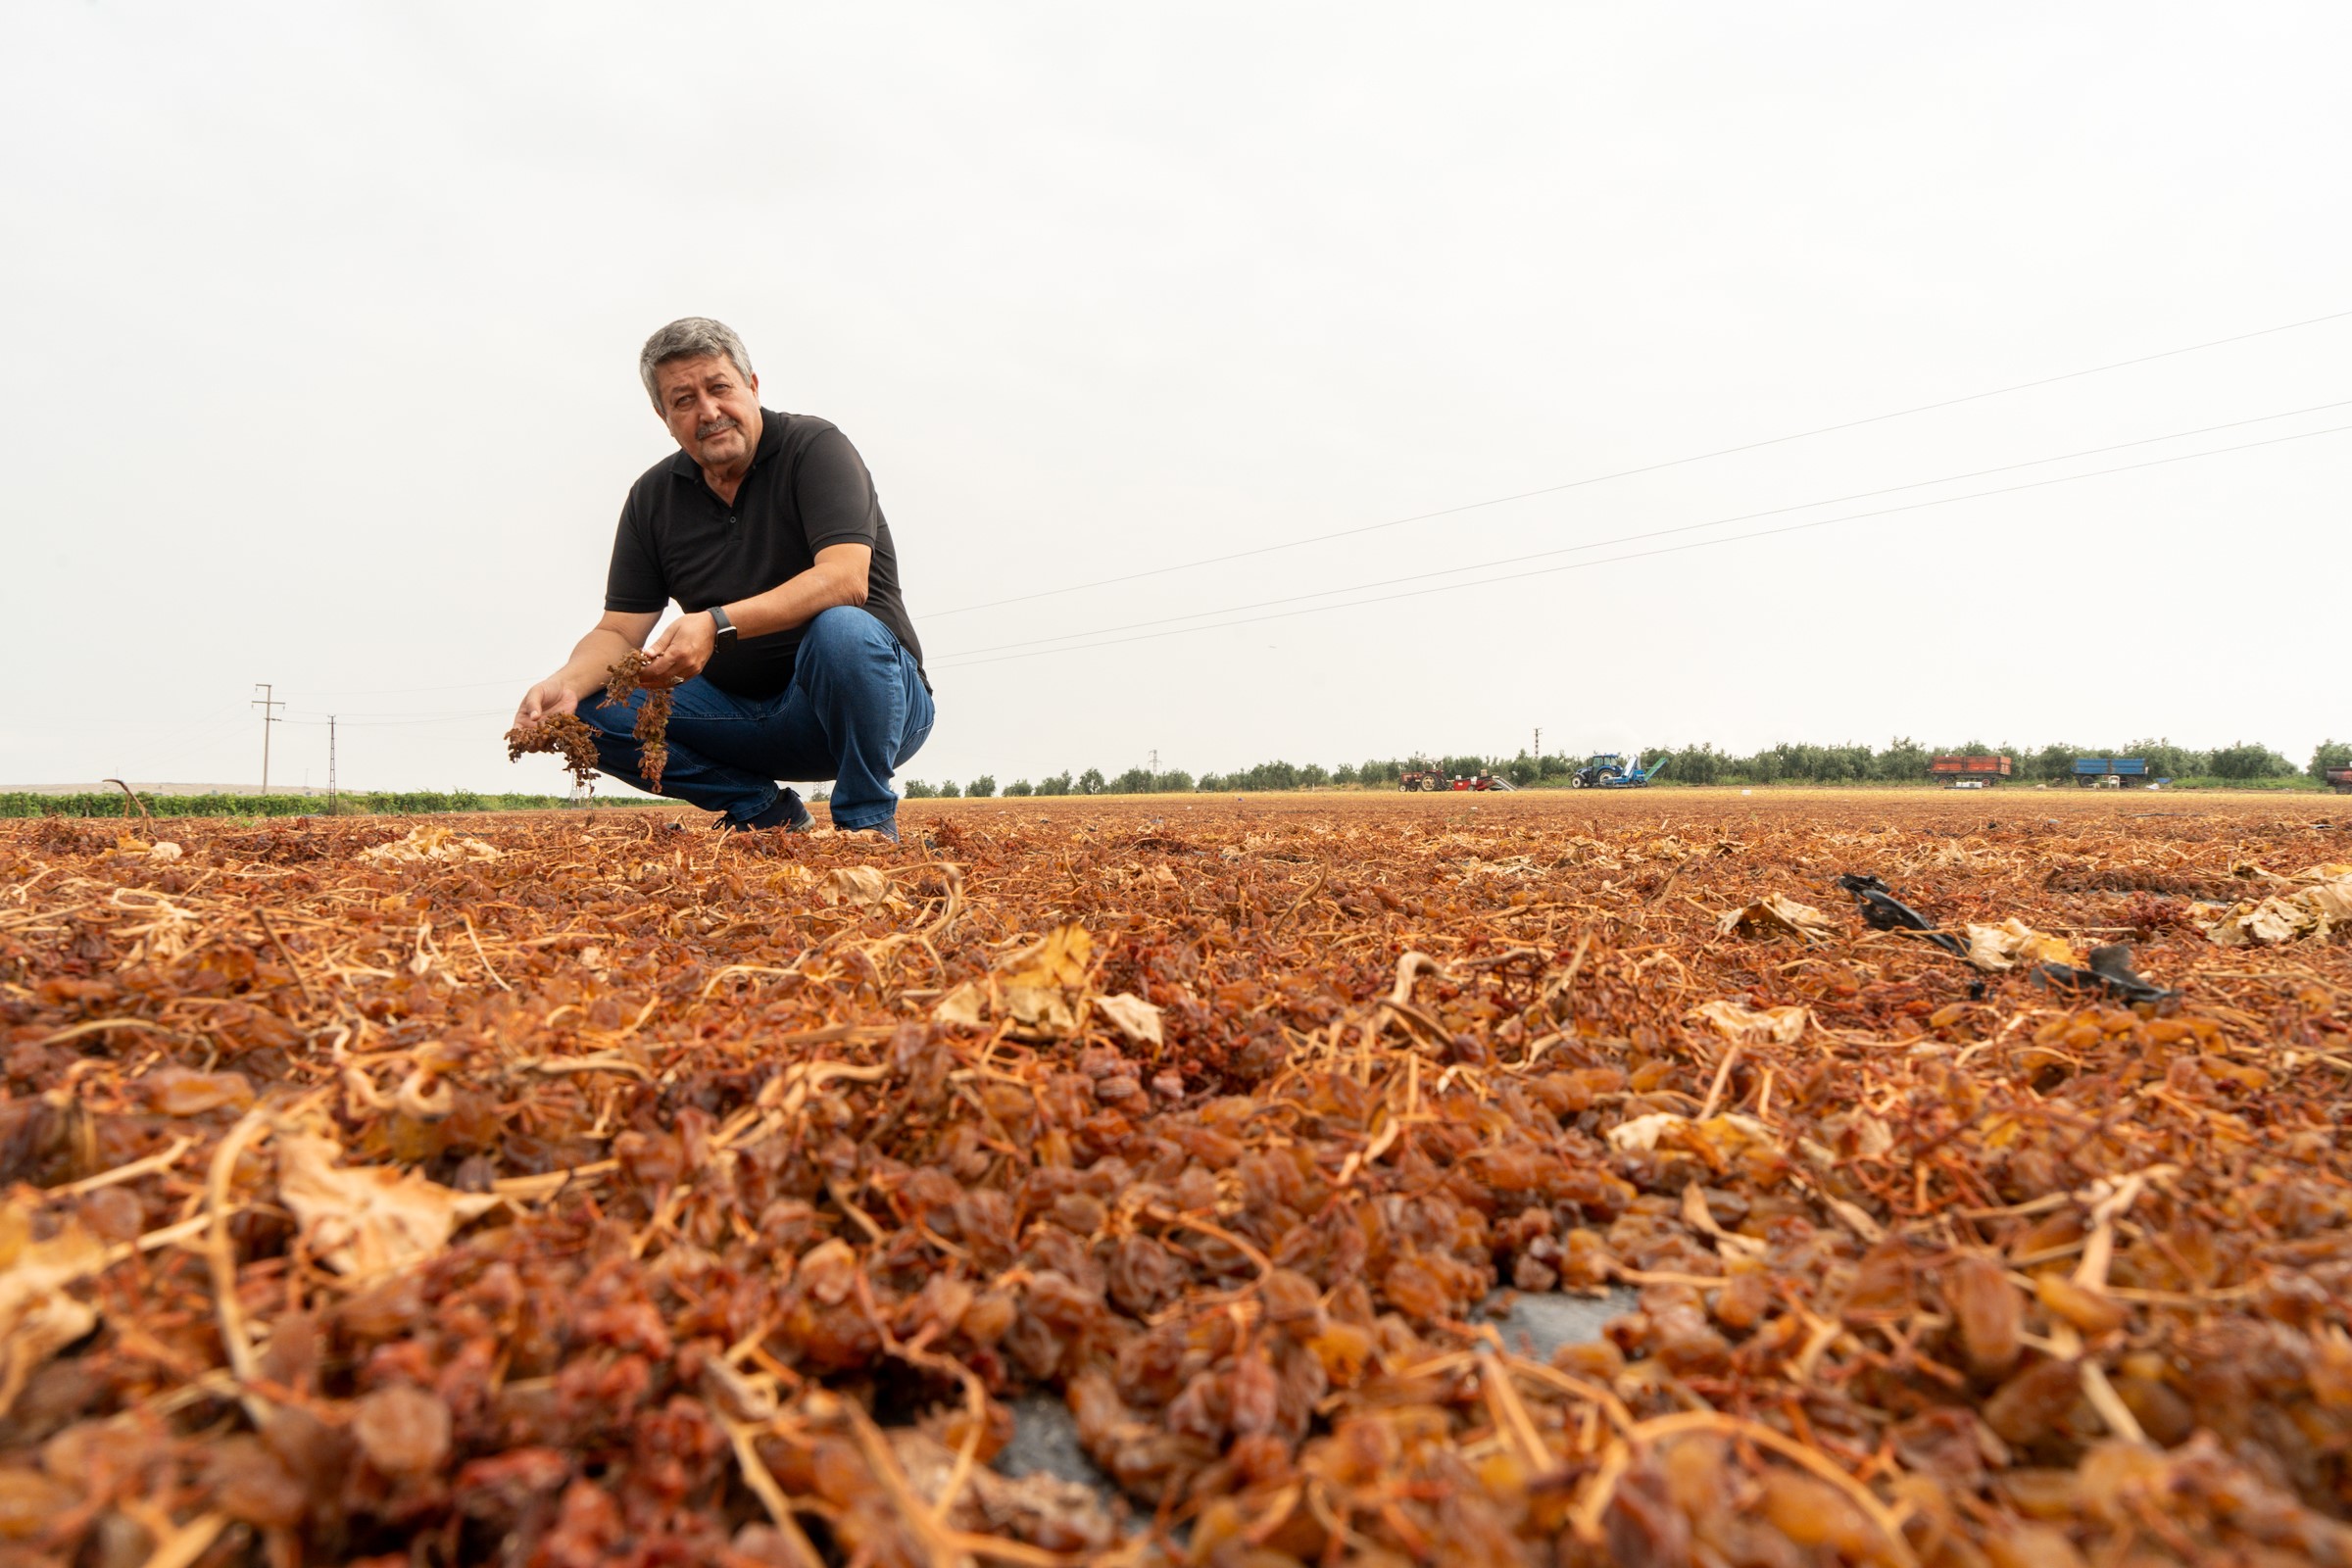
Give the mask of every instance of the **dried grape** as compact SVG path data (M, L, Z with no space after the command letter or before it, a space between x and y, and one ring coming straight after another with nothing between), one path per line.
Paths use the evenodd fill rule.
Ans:
M594 730L573 713L556 713L511 729L506 736L510 761L518 760L524 754L557 753L564 757L565 768L577 784L584 788L591 784L599 766Z
M641 679L649 660L642 651L632 649L609 668L604 700L607 706L625 704L632 695L642 689L646 698L637 710L632 732L640 747L639 772L649 789L658 795L666 760L666 729L675 698L671 687L648 687Z
M1970 1255L1955 1261L1948 1274L1947 1289L1958 1323L1960 1339L1972 1368L1982 1375L2000 1376L2013 1366L2019 1354L2024 1324L2024 1299L1997 1261L1984 1255Z
M413 1475L435 1469L449 1453L452 1421L447 1406L432 1395L410 1385L396 1385L364 1396L356 1405L351 1428L365 1456L378 1469L389 1475Z
M475 819L409 841L382 820L174 825L182 856L158 861L68 822L0 825L0 1560L147 1561L169 1530L221 1530L211 1553L330 1562L414 1539L459 1560L926 1564L1048 1551L1146 1568L1195 1562L1987 1562L2350 1560L2352 1155L2334 1135L2352 1102L2352 944L2216 949L2192 918L2147 923L2133 961L2172 994L2158 1004L2063 991L1836 914L1810 934L1719 925L1765 895L1842 911L1838 870L1871 869L1936 917L2079 933L2126 923L2147 875L2224 886L2352 858L2307 802L2178 803L2150 817L2057 798L1987 826L1982 802L1687 795L1653 801L972 802L906 807L937 849L690 837L685 811ZM1041 1396L1063 1399L1120 1502L990 1470ZM1606 1336L1539 1358L1498 1314L1509 1289L1618 1291ZM1793 1039L1723 1028L1755 1016L1800 1021ZM638 738L662 744L656 692Z

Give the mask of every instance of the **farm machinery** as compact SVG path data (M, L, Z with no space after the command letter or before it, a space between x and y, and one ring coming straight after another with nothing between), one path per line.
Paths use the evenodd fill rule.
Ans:
M1399 780L1399 789L1405 792L1428 791L1509 791L1515 787L1507 780L1483 771L1475 774L1449 776L1441 768L1402 771Z
M2121 788L2149 782L2149 770L2145 759L2116 757L2112 758L2081 758L2073 763L2073 774L2079 786L2099 788Z
M2012 759L2005 754L1951 754L1932 757L1929 770L1931 778L1943 780L1949 789L1980 789L1991 787L1995 780L2010 778L2013 773Z
M1666 758L1644 768L1637 752L1630 764L1620 754L1596 754L1569 777L1572 788L1599 788L1606 789L1646 787L1665 766Z

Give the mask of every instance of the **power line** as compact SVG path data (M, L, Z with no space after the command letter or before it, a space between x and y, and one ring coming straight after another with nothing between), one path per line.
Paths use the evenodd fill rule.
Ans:
M2348 310L1854 419L1443 509L1260 546L926 613L929 620L1111 585L1397 527L1411 523L1470 512L1848 430L2208 350L2352 317Z
M224 736L241 727L251 717L248 712L240 711L231 716L218 721L200 734L192 729L183 729L160 743L160 747L173 747L175 742L185 741L150 764L155 777L164 777L166 768L178 762L181 759L208 748ZM223 707L233 709L243 706L231 703Z
M342 728L408 727L459 722L511 713L511 709L497 709L383 716L339 716L283 719L279 721L308 727L327 727L338 718Z
M156 725L146 732L154 737L151 744L160 747L172 747L203 731L208 738L225 728L248 721L250 714L246 704L231 700L181 720ZM57 727L76 729L103 729L111 740L125 733L137 734L142 732L135 728L125 731L122 725L111 718L99 718L89 722Z
M2352 406L2352 399L2339 401L2098 447L1765 510L1448 567L1432 568L1408 574L1145 620L944 653L941 663L979 655L1046 645L1232 613L1514 564L1611 546L1718 527L1986 476L2338 409Z
M1308 607L1209 624L1108 638L1075 647L1009 653L938 667L953 668L1099 649L1122 644L1240 626L1523 580L1528 578L1821 528L1843 522L1869 519L2283 444L2352 430L2348 424L2194 453L2177 455L2072 475L2062 475L2034 481L1718 538L1696 540L1587 562L1573 563L1471 582L1437 585L1330 605ZM1687 531L1680 528L1627 536L1618 542L1631 542Z
M513 680L494 680L439 685L347 690L330 688L328 695L338 697L385 695L399 695L522 686L527 688L535 677L522 677Z

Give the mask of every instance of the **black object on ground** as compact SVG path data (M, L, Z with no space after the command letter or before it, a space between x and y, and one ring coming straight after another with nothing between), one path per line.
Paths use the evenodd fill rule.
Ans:
M2078 990L2103 989L2127 1002L2156 1004L2178 997L2179 991L2158 986L2136 973L2132 966L2132 948L2127 943L2094 947L2084 967L2046 961L2035 967L2036 978L2044 985ZM1919 911L1895 898L1886 884L1878 876L1841 873L1837 884L1853 897L1866 923L1877 930L1908 930L1956 956L1966 958L1969 947L1958 935L1940 930Z
M2041 963L2036 974L2043 984L2078 989L2103 988L2128 1002L2157 1004L2179 996L2179 991L2160 987L2138 975L2132 967L2132 948L2128 944L2109 944L2092 949L2085 968L2051 962Z
M1953 934L1938 930L1934 923L1914 908L1894 898L1886 884L1879 876L1847 874L1838 875L1838 885L1853 897L1866 923L1876 930L1908 930L1922 935L1934 944L1958 956L1967 956L1967 945Z

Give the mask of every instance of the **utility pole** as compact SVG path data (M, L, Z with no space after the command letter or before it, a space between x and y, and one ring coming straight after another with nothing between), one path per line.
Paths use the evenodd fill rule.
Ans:
M330 714L329 720L330 740L329 766L329 816L337 814L336 729L336 715Z
M1534 741L1535 745L1534 756L1540 771L1542 754L1541 745L1541 727L1537 726L1534 731Z
M1158 754L1154 747L1151 750L1148 770L1154 780L1158 775Z
M265 744L261 792L265 797L268 792L270 726L279 721L274 710L285 706L282 700L273 700L273 686L268 683L255 683L255 689L264 693L263 698L254 700L252 705L263 709L265 719Z

